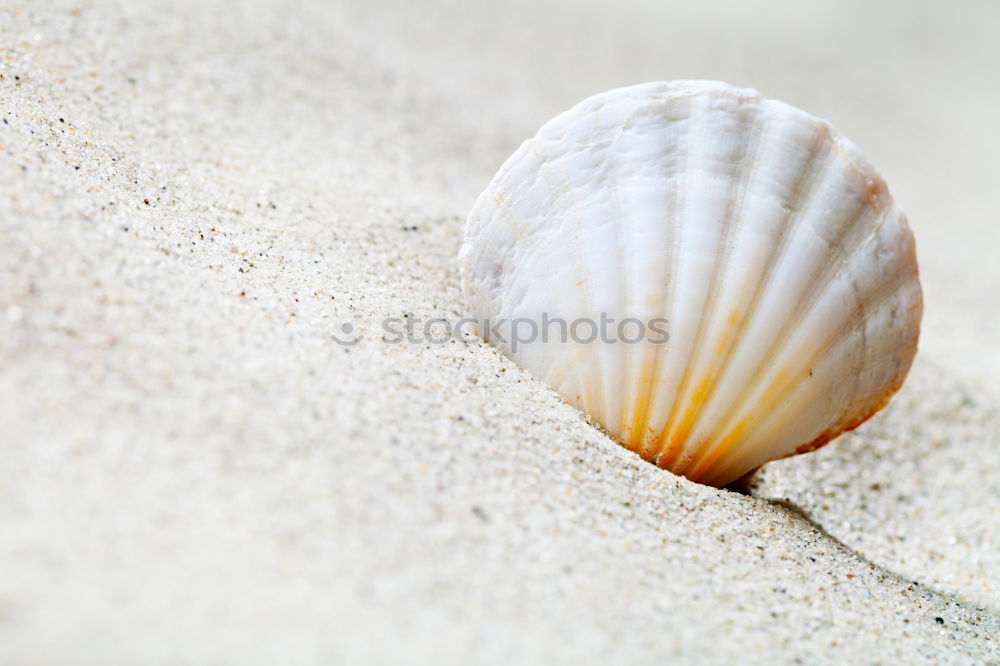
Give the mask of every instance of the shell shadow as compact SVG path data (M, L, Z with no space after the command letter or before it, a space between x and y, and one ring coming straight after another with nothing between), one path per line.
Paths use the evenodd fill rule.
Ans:
M905 580L902 576L885 568L870 560L824 528L806 509L786 498L775 498L757 494L760 478L757 473L762 469L758 467L727 485L725 489L738 494L766 502L775 507L783 508L797 519L861 561L865 562L900 579Z

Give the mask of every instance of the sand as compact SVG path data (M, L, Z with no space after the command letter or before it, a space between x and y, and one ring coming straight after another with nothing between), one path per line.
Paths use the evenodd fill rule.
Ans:
M37 2L3 0L0 11L0 664L227 663L503 664L718 663L1000 663L1000 329L996 162L1000 160L997 4L849 3L515 3ZM655 468L619 447L555 394L476 339L388 344L378 338L384 317L459 317L462 307L456 261L464 214L501 161L546 119L593 92L642 80L709 77L754 87L830 120L866 150L908 212L917 237L927 306L920 356L902 393L882 415L819 452L767 465L746 495L696 485ZM349 348L333 341L346 322L365 338Z

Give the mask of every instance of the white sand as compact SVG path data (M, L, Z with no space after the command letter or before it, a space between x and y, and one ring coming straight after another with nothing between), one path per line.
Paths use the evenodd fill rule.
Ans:
M0 663L371 663L446 664L662 663L671 657L699 663L1000 663L1000 308L998 135L999 7L994 3L933 4L729 3L696 10L606 3L366 3L280 7L278 2L58 3L0 0L0 447ZM387 345L375 338L386 316L455 317L462 310L455 259L464 213L505 156L545 120L593 91L660 78L715 78L754 87L829 119L866 150L910 215L918 240L928 306L921 356L904 391L885 414L820 452L768 465L748 497L693 484L654 468L615 445L551 392L479 342ZM356 324L369 338L347 350L330 338L344 321Z

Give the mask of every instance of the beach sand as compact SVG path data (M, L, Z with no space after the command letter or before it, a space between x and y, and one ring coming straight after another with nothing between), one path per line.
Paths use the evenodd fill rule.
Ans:
M993 3L689 3L515 2L511 3L37 2L3 0L0 14L0 663L644 664L649 663L1000 663L1000 263L1000 188L996 187L1000 7ZM384 318L458 318L463 311L456 260L466 211L504 158L547 119L591 93L643 80L708 77L754 88L826 118L864 149L907 211L917 239L927 306L920 354L905 388L883 414L817 453L768 464L744 494L697 485L655 468L618 446L541 384L477 339L389 344L379 338ZM350 348L333 341L348 322L362 339Z

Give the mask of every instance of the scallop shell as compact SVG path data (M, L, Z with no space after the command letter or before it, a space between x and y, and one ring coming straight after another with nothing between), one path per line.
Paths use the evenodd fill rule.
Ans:
M620 443L655 464L696 481L721 487L771 460L817 448L878 412L901 385L916 351L922 302L912 233L884 183L855 146L824 121L753 91L707 80L644 83L595 95L547 123L507 160L471 209L460 259L464 295L479 327L501 351L599 422ZM636 320L621 330L611 323L595 341L588 340L602 316L613 321Z

